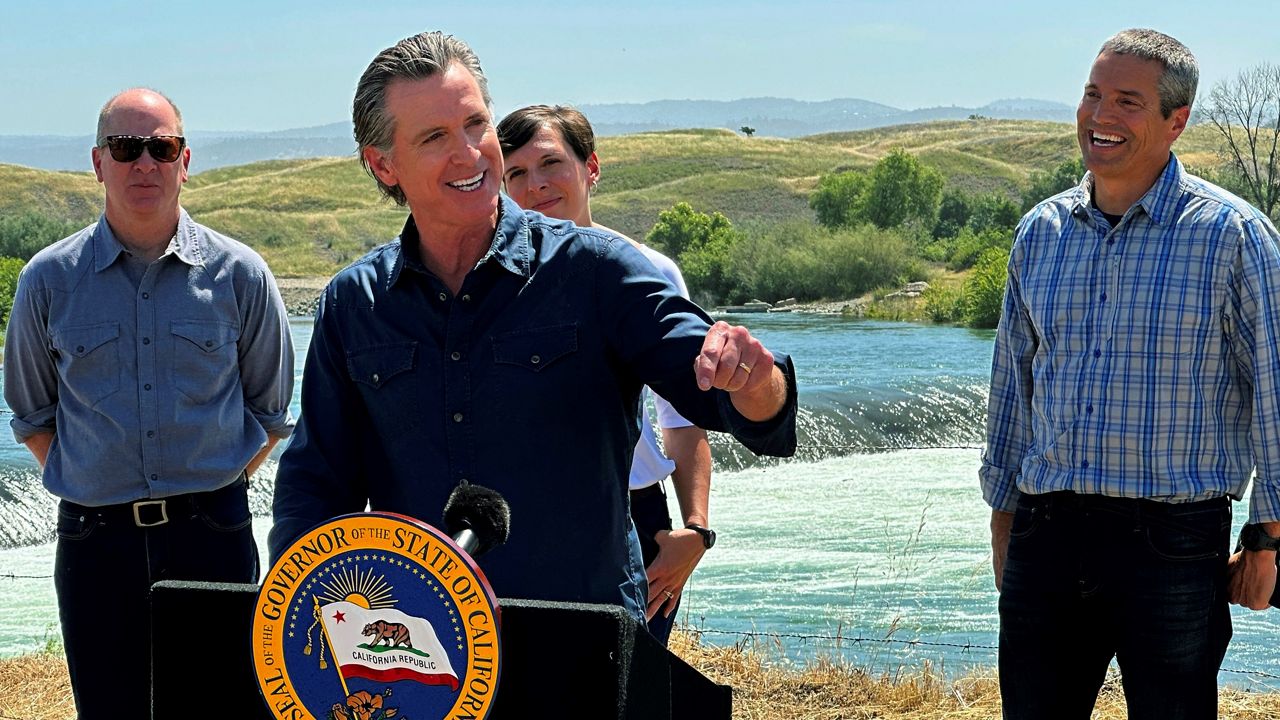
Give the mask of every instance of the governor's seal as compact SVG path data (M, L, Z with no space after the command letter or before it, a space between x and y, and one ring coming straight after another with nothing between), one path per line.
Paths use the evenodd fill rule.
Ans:
M500 650L497 605L492 590L472 559L442 532L409 517L385 513L345 515L316 527L292 544L268 572L258 596L253 627L254 662L261 692L274 717L284 720L380 720L394 718L467 720L487 717L499 680Z

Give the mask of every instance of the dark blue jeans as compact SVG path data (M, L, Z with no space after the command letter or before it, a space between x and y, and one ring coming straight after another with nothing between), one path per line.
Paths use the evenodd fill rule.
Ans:
M1112 656L1118 660L1130 719L1215 719L1218 671L1232 632L1226 590L1226 567L1230 538L1230 504L1226 497L1186 505L1063 493L1021 497L1015 514L1000 598L1000 680L1005 720L1072 718L1088 719Z
M151 639L150 586L159 580L197 580L221 582L256 582L258 573L257 549L253 538L245 478L219 490L170 498L165 502L169 522L149 527L137 527L132 504L90 508L63 500L59 505L55 581L63 639L79 720L102 718L150 718ZM192 616L189 623L157 637L157 641L188 644L194 653L211 638L202 637L200 619ZM141 521L150 522L160 519L157 505L140 508Z
M643 562L646 568L654 561L660 549L654 537L658 532L671 530L672 526L668 511L666 498L661 483L630 493L630 513L639 538ZM679 601L669 616L664 617L665 608L657 613L648 623L649 632L665 646L668 642L678 611Z

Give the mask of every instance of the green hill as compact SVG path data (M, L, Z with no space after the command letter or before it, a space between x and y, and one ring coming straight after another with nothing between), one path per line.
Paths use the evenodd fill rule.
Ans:
M978 120L927 123L791 139L741 136L726 130L686 130L600 138L602 176L593 204L597 221L638 239L644 237L659 212L682 200L705 212L719 210L739 226L812 216L807 197L821 175L836 170L868 168L895 147L903 147L943 172L949 185L975 192L1001 191L1014 196L1033 170L1047 170L1077 154L1072 125L1034 121ZM354 158L320 158L303 160L270 161L206 171L192 176L182 201L199 221L240 239L259 250L280 276L328 275L369 248L393 237L403 222L405 211L379 199L375 186ZM0 164L0 213L31 209L53 216L87 223L99 214L102 193L92 173L53 172ZM1191 128L1175 148L1186 163L1201 167L1216 165L1217 138L1211 127Z

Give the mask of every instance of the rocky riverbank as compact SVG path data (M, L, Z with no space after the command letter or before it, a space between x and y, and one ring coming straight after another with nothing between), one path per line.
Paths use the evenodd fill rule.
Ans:
M317 308L320 295L329 279L324 277L311 277L309 278L277 278L277 284L281 293L287 311L290 316L313 317Z
M320 295L330 278L324 277L311 277L307 278L278 278L277 282L288 312L292 316L312 317L315 313ZM792 312L806 314L825 314L861 317L868 315L868 309L874 301L871 295L856 298L797 303L793 301L787 308Z

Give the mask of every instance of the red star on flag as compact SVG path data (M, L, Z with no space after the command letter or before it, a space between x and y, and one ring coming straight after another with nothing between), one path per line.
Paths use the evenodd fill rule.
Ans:
M339 623L344 622L345 618L345 614L336 610L334 616L335 622Z

